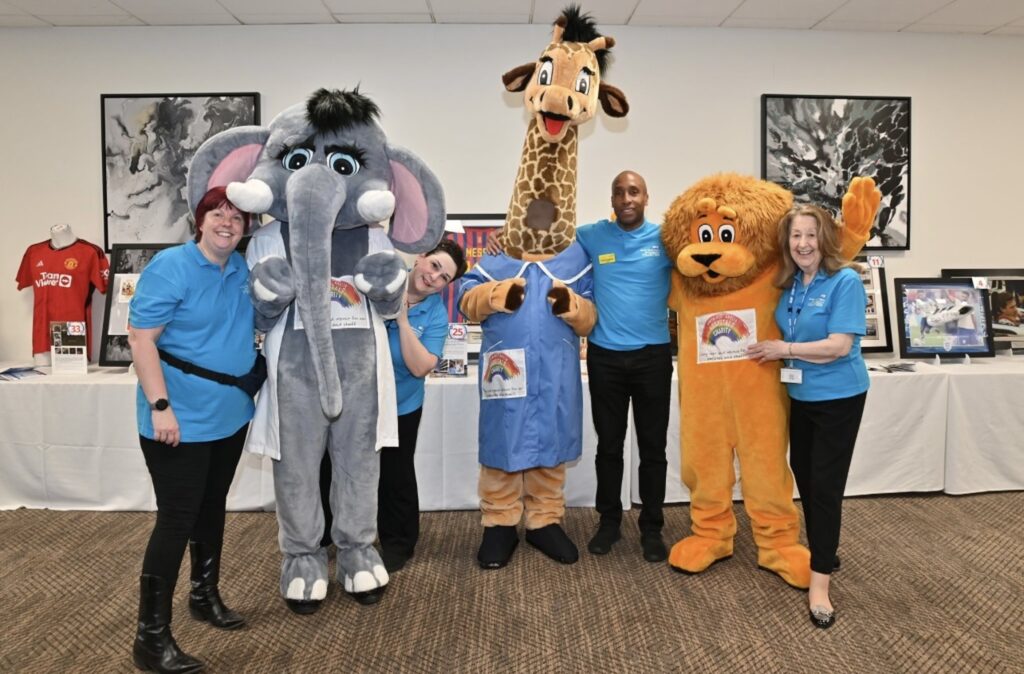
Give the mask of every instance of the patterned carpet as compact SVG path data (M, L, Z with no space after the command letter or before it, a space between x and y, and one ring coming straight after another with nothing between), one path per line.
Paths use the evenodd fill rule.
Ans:
M418 555L395 577L379 606L360 607L333 583L323 609L311 616L294 616L277 596L278 553L273 513L229 513L222 592L230 605L250 619L247 630L221 633L188 617L186 581L176 590L174 632L179 645L220 672L1024 672L1024 491L959 497L936 495L858 498L846 501L840 571L832 579L838 623L827 631L813 629L806 616L806 595L788 587L773 574L758 570L746 516L738 503L739 530L734 557L695 577L672 572L666 565L643 562L634 512L627 514L622 539L608 556L598 558L584 552L575 566L557 565L523 542L505 570L483 572L474 563L480 531L476 512L425 513ZM0 672L130 672L140 558L153 520L153 513L22 511L0 511L2 624ZM566 518L568 532L582 549L597 520L592 510L571 509ZM690 523L686 506L667 508L666 541L681 538Z

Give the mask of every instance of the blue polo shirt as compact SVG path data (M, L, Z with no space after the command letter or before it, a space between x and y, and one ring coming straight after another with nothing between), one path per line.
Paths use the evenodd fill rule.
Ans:
M869 386L868 373L861 353L860 342L866 330L866 294L859 276L852 268L844 268L830 276L820 269L807 287L802 283L802 272L797 271L792 287L783 291L774 316L786 342L808 342L826 339L831 334L853 334L853 343L848 354L829 363L817 364L797 359L787 360L787 365L802 370L802 384L787 384L790 398L802 401L821 401L847 398L867 391Z
M602 348L619 351L635 350L649 345L664 344L670 342L667 315L672 263L662 245L659 225L646 221L634 231L625 231L613 221L602 220L578 228L575 236L590 258L593 270L594 296L598 314L597 322L588 340Z
M146 329L164 326L156 345L175 356L208 369L237 376L250 372L255 359L253 307L248 294L248 269L243 258L235 252L231 255L223 269L206 259L195 242L162 250L145 266L128 309L131 326ZM168 397L179 424L182 442L205 442L229 437L253 417L254 401L240 389L188 374L161 361ZM137 421L140 435L153 439L151 411L140 384L137 391Z
M425 348L440 359L448 331L448 315L440 294L433 294L408 309L408 317L411 328ZM410 413L422 407L425 393L424 378L415 377L408 369L402 356L399 329L396 320L387 320L389 344L395 376L398 414L402 415Z

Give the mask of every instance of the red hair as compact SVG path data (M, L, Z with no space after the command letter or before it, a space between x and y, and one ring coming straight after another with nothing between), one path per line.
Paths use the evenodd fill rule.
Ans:
M195 216L195 240L198 244L202 236L201 225L206 215L209 211L227 206L237 211L245 218L246 224L243 234L248 233L251 222L251 214L240 209L228 200L226 193L226 187L222 186L218 186L212 188L205 194L196 207Z

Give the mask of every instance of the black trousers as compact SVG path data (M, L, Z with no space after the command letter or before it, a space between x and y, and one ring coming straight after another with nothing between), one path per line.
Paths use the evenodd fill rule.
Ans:
M390 553L407 558L412 557L419 535L419 512L418 489L415 472L414 455L423 408L418 408L412 412L398 416L399 447L382 447L380 455L380 473L378 491L378 511L377 515L378 537L382 548ZM325 453L321 464L320 485L322 506L324 510L325 527L322 545L330 544L330 531L333 519L330 506L331 465L329 453Z
M631 399L639 448L639 490L642 506L638 522L641 532L660 532L664 523L663 512L666 484L666 438L670 407L672 366L670 344L652 345L629 351L615 351L602 348L591 342L587 350L587 362L593 421L598 438L597 453L595 462L597 479L596 508L603 524L619 524L622 517L622 505L620 497L624 466L624 451L629 409Z
M832 572L839 541L843 496L866 398L865 393L848 398L813 402L791 401L790 432L790 463L801 499L811 557L811 569L817 573L828 574Z
M215 441L181 443L176 447L140 436L140 443L153 484L157 503L157 517L144 556L142 573L163 577L171 589L175 585L183 556L189 540L200 542L219 548L223 542L226 497L244 445L248 423L230 436Z

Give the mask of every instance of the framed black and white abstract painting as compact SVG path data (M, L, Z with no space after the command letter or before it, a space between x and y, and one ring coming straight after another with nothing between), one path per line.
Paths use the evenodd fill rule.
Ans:
M226 129L238 126L260 124L259 93L165 94L101 94L105 246L109 252L114 244L182 243L189 238L194 227L186 199L186 174L193 154L206 139Z
M841 215L841 199L854 176L872 177L882 194L882 201L865 250L908 250L910 246L910 97L881 97L764 94L761 98L762 116L762 178L784 186L793 192L797 201L815 203Z
M137 245L114 244L111 256L110 281L106 295L106 309L101 338L99 362L100 366L129 366L132 361L128 340L129 303L134 295L142 271L157 253L173 244L159 244Z

